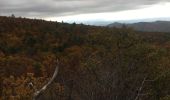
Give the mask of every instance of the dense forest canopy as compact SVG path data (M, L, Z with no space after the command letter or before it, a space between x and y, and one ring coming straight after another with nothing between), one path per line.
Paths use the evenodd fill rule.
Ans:
M73 24L54 22L42 20L10 17L0 17L0 99L5 100L31 100L34 90L27 85L31 81L37 88L41 88L49 79L52 75L56 64L57 59L59 59L59 73L55 81L42 95L40 100L170 100L170 33L143 32L135 31L132 29L125 26L121 28L115 28L91 26L73 23Z

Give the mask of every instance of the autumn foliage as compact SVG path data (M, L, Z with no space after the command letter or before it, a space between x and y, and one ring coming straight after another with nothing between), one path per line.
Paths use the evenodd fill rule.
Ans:
M40 100L170 100L170 33L154 33L138 32L125 26L119 29L118 28L114 28L91 26L80 24L73 24L54 22L34 19L7 17L0 16L0 100L31 100L35 91L35 89L29 84L31 83L38 89L48 82L54 72L57 59L59 59L59 73L55 80L45 92L41 95Z

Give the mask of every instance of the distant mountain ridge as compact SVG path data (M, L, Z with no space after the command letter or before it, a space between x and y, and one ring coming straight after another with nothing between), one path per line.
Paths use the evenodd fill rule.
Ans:
M157 21L153 22L141 22L128 24L120 23L116 22L108 25L108 27L115 27L119 28L123 26L124 25L129 26L127 27L131 27L138 31L151 32L170 32L170 21Z

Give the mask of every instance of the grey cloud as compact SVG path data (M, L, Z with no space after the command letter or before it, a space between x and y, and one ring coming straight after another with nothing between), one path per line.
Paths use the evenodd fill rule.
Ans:
M7 0L0 0L0 15L9 15L13 13L14 14L17 16L34 17L43 17L41 18L50 17L54 17L70 15L78 14L91 13L113 12L133 9L137 9L144 6L145 5L150 5L161 2L170 2L169 0Z

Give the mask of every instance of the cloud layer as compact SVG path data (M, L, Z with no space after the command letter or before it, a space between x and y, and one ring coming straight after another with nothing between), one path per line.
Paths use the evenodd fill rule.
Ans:
M79 14L94 13L113 12L123 11L125 10L136 9L151 5L158 3L166 2L170 2L169 0L0 0L0 15L9 15L13 13L14 14L17 16L34 17L44 18L49 17L56 17L74 15Z

